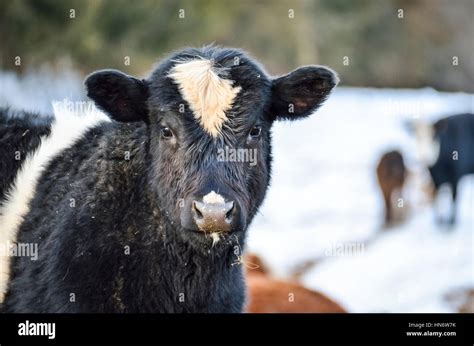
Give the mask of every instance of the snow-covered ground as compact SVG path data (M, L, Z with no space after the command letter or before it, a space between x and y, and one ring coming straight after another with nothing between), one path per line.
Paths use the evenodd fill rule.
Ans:
M302 282L307 286L324 292L353 312L454 312L458 307L446 300L446 296L459 291L474 288L474 237L474 177L465 177L460 184L458 225L450 231L438 227L434 222L432 207L423 197L422 186L427 173L417 159L416 142L405 126L406 121L418 118L432 120L446 115L473 110L473 95L458 93L440 93L430 89L414 90L395 90L339 88L322 108L308 120L292 123L276 124L274 131L274 150L275 164L272 184L260 213L250 229L249 249L264 258L276 275L286 277L302 263L316 262L302 277ZM376 181L375 167L380 156L391 148L401 150L413 175L405 190L406 203L409 215L406 223L388 230L382 230L383 206ZM449 196L441 195L441 203Z
M460 185L458 225L450 231L436 226L430 204L426 202L421 192L426 173L417 159L415 139L405 130L404 122L418 118L431 120L457 112L473 111L473 95L458 93L440 93L430 89L408 90L341 88L337 89L322 108L309 119L298 122L276 124L274 130L274 171L271 187L259 214L250 228L248 249L260 255L276 275L286 278L302 263L315 262L301 277L303 284L326 293L352 312L455 312L457 305L445 297L474 288L474 177L465 177ZM81 100L84 96L80 77L66 73L53 77L46 71L19 79L15 74L0 73L0 104L46 112L52 112L51 101L64 99ZM399 149L403 154L413 177L405 189L405 208L410 212L405 224L386 230L380 229L383 207L375 176L375 166L380 155L390 149Z

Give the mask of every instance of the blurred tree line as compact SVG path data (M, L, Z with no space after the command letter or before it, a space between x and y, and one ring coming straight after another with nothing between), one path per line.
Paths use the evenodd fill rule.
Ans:
M145 75L153 63L164 54L185 46L198 46L214 42L218 44L243 48L262 61L271 74L283 73L303 64L326 64L337 70L344 85L386 87L419 87L430 86L443 90L474 91L474 40L474 0L321 0L317 1L307 0L292 1L282 0L237 1L225 0L136 0L12 0L0 2L0 68L22 72L47 64L58 66L67 62L83 73L102 68L116 68L132 74Z

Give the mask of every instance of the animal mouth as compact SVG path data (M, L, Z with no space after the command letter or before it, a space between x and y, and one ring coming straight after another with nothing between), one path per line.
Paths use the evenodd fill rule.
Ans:
M226 237L230 232L226 231L227 232L221 231L213 231L205 230L196 229L192 230L188 230L197 237L202 240L212 240L212 246L213 246Z
M229 232L229 230L225 230L220 228L217 224L208 224L204 226L200 225L200 223L197 223L198 231L205 234L213 234L215 233L220 234Z
M186 230L193 234L200 239L207 239L212 240L212 244L213 246L220 241L221 241L228 238L232 235L240 232L243 230L231 230L223 231L219 230L201 229L197 228L199 229L188 229Z

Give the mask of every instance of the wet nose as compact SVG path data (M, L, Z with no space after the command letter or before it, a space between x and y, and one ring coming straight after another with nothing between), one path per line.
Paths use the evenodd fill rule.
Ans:
M209 233L216 232L227 232L232 228L232 224L234 220L236 211L235 204L233 201L226 202L224 201L212 201L214 202L198 201L192 201L192 213L193 219L199 230Z

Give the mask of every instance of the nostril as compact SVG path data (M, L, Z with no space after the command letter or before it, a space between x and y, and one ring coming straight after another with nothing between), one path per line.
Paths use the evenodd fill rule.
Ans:
M197 218L202 219L204 217L201 211L200 211L198 206L196 202L195 201L192 203L192 207L195 214Z
M233 218L234 212L235 211L234 202L233 203L232 201L227 204L226 205L227 208L225 209L228 209L225 215L225 218L227 222L231 222Z

